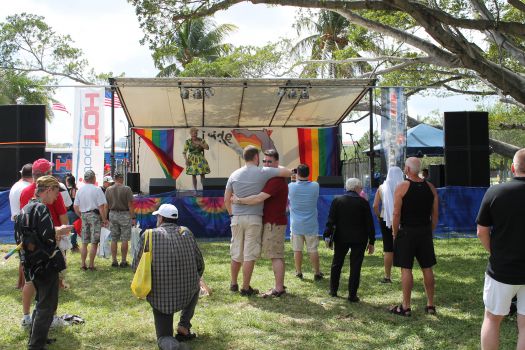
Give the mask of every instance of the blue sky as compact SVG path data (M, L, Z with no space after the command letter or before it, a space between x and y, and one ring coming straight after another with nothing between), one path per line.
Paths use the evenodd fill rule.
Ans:
M156 73L148 48L140 45L139 41L143 35L140 29L132 6L125 0L101 0L79 1L51 0L19 0L15 1L2 1L1 20L5 16L23 12L39 14L45 17L47 22L59 34L69 34L75 42L76 46L82 48L91 66L98 72L112 72L116 74L124 72L127 77L153 77ZM216 14L215 19L218 23L233 23L239 29L229 37L228 41L236 45L263 45L280 37L297 38L293 28L295 9L289 7L258 5L243 3ZM473 109L476 105L471 100L462 96L456 96L448 98L438 98L415 96L408 101L408 111L411 116L423 116L436 112L441 114L445 111L466 110ZM48 141L53 143L62 142L72 142L72 118L63 112L57 112L54 120L48 127ZM55 97L73 113L74 107L74 88L59 88ZM358 125L348 124L344 126L344 134L346 139L346 132L351 132L359 138L368 128L368 119ZM117 117L116 138L123 136L125 132L123 112L119 111ZM109 137L109 120L106 128ZM61 84L72 84L66 80Z

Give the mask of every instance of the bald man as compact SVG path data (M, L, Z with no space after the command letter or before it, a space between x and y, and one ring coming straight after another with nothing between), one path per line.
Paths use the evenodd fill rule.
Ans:
M394 258L393 265L401 268L402 290L402 304L394 306L390 310L393 314L404 316L411 316L411 293L413 286L413 270L414 257L422 270L427 302L425 308L425 313L436 314L434 303L434 277L432 268L436 263L433 241L433 231L436 227L438 220L438 195L433 185L418 176L421 165L419 158L411 157L406 160L404 171L407 179L396 187L394 194L394 203L392 229L394 241Z
M489 262L486 270L483 297L485 308L485 313L481 331L481 349L486 350L499 348L499 340L500 326L503 319L509 312L512 298L517 294L517 320L519 331L517 349L525 349L525 243L524 224L525 208L523 204L525 200L525 148L516 152L511 168L515 178L508 182L490 187L484 195L477 218L477 235L485 249L490 253Z

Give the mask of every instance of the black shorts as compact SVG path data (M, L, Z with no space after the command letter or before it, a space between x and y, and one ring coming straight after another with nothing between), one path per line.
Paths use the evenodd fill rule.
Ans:
M393 242L392 229L387 227L385 221L381 219L380 221L380 225L383 243L383 252L393 252Z
M397 267L412 269L414 262L414 258L416 258L421 268L429 268L436 264L436 258L434 250L432 231L431 224L422 226L406 227L402 227L398 233L394 242L394 254L393 265Z

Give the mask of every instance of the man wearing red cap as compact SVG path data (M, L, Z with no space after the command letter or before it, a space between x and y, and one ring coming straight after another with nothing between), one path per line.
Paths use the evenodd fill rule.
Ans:
M33 183L28 186L21 192L20 199L20 209L27 205L31 199L35 197L36 183L38 178L51 174L53 164L46 159L40 158L33 163L32 170ZM46 204L47 207L51 215L52 221L54 226L68 225L69 223L67 215L67 211L62 196L57 196L56 200L50 204ZM35 294L34 286L28 280L23 288L22 297L23 310L24 316L21 325L25 327L31 325L30 310L31 302Z

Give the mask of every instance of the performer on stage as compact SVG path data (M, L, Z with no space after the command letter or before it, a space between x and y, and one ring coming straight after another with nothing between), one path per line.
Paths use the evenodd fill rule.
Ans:
M205 140L197 137L198 129L194 127L190 129L191 138L186 140L183 153L185 159L186 165L186 175L192 175L192 181L194 190L197 190L197 180L196 176L200 174L201 180L201 186L206 174L210 174L210 169L207 161L204 156L204 150L208 150L209 147Z

